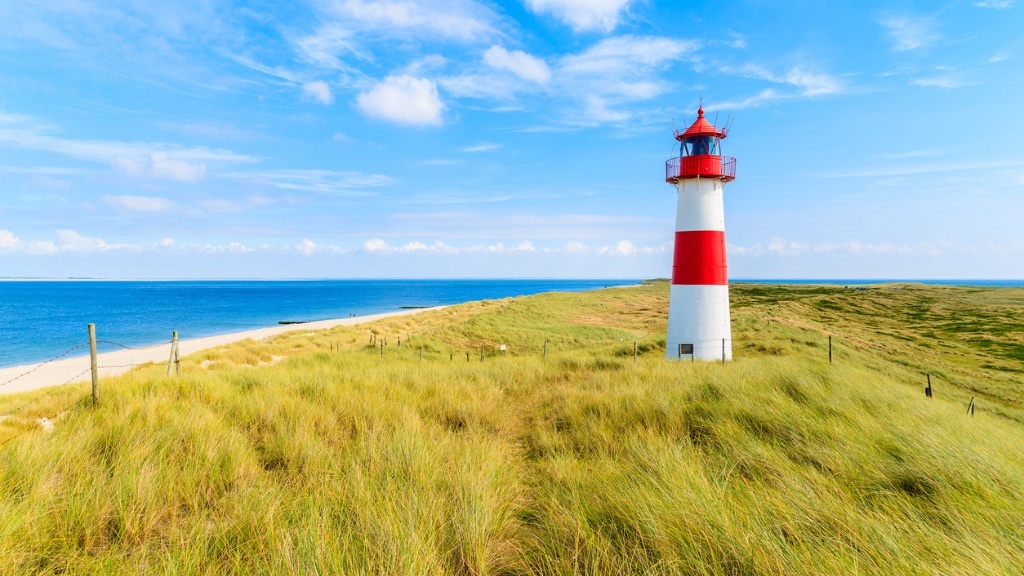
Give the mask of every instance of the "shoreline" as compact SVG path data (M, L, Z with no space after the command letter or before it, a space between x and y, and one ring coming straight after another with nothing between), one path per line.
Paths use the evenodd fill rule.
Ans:
M351 326L393 317L414 315L425 312L443 309L449 306L437 306L426 308L408 309L391 312L344 318L281 325L197 338L179 340L179 356L184 357L214 347L250 339L261 340L284 333L302 330L322 330L340 326ZM14 394L68 383L89 381L92 377L88 372L91 362L89 354L58 360L43 364L37 363L0 368L0 382L6 382L14 377L18 379L0 387L0 395ZM123 374L138 364L155 363L166 363L170 355L170 342L142 350L122 350L97 354L98 372L101 378ZM29 370L33 371L20 377Z

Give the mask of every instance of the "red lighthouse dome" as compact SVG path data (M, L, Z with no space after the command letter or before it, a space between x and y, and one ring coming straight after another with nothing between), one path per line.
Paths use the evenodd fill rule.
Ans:
M680 142L680 156L666 161L666 182L674 184L681 179L702 177L707 178L716 178L727 182L735 179L736 158L721 156L721 140L727 136L726 128L719 129L705 119L702 105L698 110L698 118L684 131L675 133L675 139Z

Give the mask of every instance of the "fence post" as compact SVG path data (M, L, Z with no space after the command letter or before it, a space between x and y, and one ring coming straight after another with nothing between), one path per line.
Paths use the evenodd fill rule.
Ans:
M926 397L931 398L933 395L932 387L930 378L930 374L926 374L927 380L927 386L925 391L926 393Z
M177 339L174 344L174 359L175 371L176 375L180 376L180 363L179 344Z
M466 352L466 358L467 362L470 362L470 353L468 352Z
M549 341L545 340L543 346L543 355L542 357L546 359L547 348L548 342Z
M88 327L90 350L91 373L92 389L92 396L93 406L98 405L98 371L95 326L91 322Z
M633 356L634 362L637 362L638 354L638 346L636 341L634 341L633 352Z
M972 416L974 415L975 407L975 397L972 397L968 408L968 414Z
M480 357L480 361L483 362L485 358L485 347L483 344L481 347Z
M829 335L828 339L828 343L829 347L828 349L829 357L829 361L831 365L833 362L833 356L832 337L833 336Z
M167 376L172 375L174 365L175 355L175 351L177 346L178 336L178 331L172 331L172 342L171 340L169 359L167 370Z

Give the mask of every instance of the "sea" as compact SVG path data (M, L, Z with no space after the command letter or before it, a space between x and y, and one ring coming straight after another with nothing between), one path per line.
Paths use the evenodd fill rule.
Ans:
M136 347L168 342L175 329L183 340L279 325L283 322L304 322L398 311L410 307L426 307L558 291L580 291L639 283L637 279L572 280L554 279L468 280L197 280L153 281L65 280L0 280L0 368L46 361L88 340L88 323L96 324L97 339ZM67 357L89 354L86 346L73 350ZM119 350L117 346L100 343L98 352Z

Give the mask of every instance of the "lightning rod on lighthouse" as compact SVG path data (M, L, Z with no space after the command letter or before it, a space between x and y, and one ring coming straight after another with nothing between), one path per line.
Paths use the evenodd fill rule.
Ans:
M684 131L674 133L679 145L679 156L666 161L666 181L676 187L678 198L666 347L668 358L675 358L685 353L702 360L731 360L732 347L726 253L723 195L725 184L735 179L736 159L721 155L721 140L726 137L727 129L716 127L706 120L701 105L696 121Z

